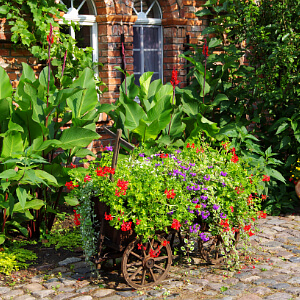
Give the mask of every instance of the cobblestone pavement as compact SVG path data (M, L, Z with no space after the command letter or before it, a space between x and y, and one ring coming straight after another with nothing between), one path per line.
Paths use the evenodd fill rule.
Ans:
M173 299L189 299L257 300L261 299L274 300L300 299L300 216L273 217L269 215L267 218L258 220L257 227L261 230L251 237L251 247L254 253L252 263L244 264L241 271L237 271L226 276L219 266L207 266L196 257L190 266L183 264L173 265L166 280L159 286L137 291L127 286L120 276L117 270L111 271L104 271L100 272L103 282L92 282L83 278L90 272L89 268L82 257L71 257L62 261L58 261L57 266L47 273L33 277L30 283L8 287L3 284L0 287L0 299L26 300L43 299L61 300L65 299L80 300L91 300L95 299L114 300Z

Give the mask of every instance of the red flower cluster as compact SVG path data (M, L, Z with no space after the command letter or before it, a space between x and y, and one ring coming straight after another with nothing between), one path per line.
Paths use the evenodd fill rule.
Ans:
M191 146L189 142L186 147L187 148L193 148L194 149L195 148L195 144L193 143L192 142Z
M160 248L159 246L157 250L150 249L150 254L149 252L150 256L150 257L154 258L159 256L161 252L160 249Z
M251 230L251 224L244 226L244 231L248 233L249 236L255 235L254 234Z
M80 216L80 214L77 214L76 210L73 210L74 214L74 222L76 226L79 226L81 224L79 220Z
M174 189L168 191L167 188L164 193L166 194L168 199L172 198L173 199L176 195L176 193L174 193Z
M229 143L230 142L222 142L221 144L226 151Z
M270 180L270 176L266 175L263 175L263 177L262 181L264 181L269 182Z
M124 181L120 179L118 179L117 186L115 193L115 196L126 195L126 191L128 187L128 181Z
M121 230L123 231L127 231L131 230L132 222L131 221L125 222L123 221L122 225L121 226Z
M265 213L262 211L258 211L258 216L259 220L261 218L266 218L267 217L267 213Z
M143 244L138 243L137 246L138 246L138 250L142 250L142 248L145 252L146 248L144 245L143 247Z
M113 219L114 218L110 215L112 214L107 215L106 211L104 216L105 220L108 220L109 221Z
M168 154L161 153L160 156L160 158L167 158L168 156Z
M141 220L136 219L136 225L139 225L141 221Z
M253 196L251 193L248 197L247 202L249 206L252 205L253 205Z
M236 152L235 148L232 148L231 151L233 154L233 155L231 159L231 160L233 163L237 163L239 159L238 156L237 157L235 150Z
M53 33L53 27L51 23L50 26L50 30L48 35L47 36L47 40L49 45L53 44L54 40Z
M208 54L208 48L206 39L204 40L203 51L202 52L206 59L209 55Z
M261 195L262 200L266 200L267 199L267 195Z
M91 179L91 175L86 175L84 178L84 182L89 182Z
M198 152L204 153L204 150L201 146L200 150L199 148L196 149L196 153L200 153Z
M223 232L228 232L230 229L228 222L228 219L224 219L226 220L221 220L220 225L223 226Z
M232 212L234 212L234 210L233 206L230 206L231 213Z
M238 194L243 193L244 189L241 187L243 186L239 187L235 187L235 189L237 193Z
M179 229L181 226L180 222L176 219L173 219L173 222L171 226L172 229L179 230Z
M66 186L68 190L73 190L74 188L80 186L77 184L78 185L74 185L72 181L68 182L66 182L65 186Z
M107 176L109 175L107 174L115 174L115 172L114 168L109 167L105 166L103 167L97 167L96 171L97 175L98 176L102 176L100 177Z
M165 247L168 245L166 244L171 244L169 243L171 242L164 240L162 244L161 245Z
M178 73L176 69L175 71L175 67L172 72L172 77L170 81L170 82L173 87L174 90L175 88L180 82L177 78L177 73Z

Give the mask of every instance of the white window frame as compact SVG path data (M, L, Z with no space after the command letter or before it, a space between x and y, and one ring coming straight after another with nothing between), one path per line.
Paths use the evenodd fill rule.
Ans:
M63 17L68 21L71 23L71 21L83 26L90 26L91 28L91 47L93 48L92 55L93 62L98 62L98 28L96 20L96 11L97 13L96 7L93 1L91 0L83 0L78 10L73 7L70 7L68 11ZM83 15L79 14L81 6L86 2L87 1L88 1L92 8L94 14L92 15ZM75 39L75 32L72 26L71 29L70 35ZM64 24L62 20L59 21L60 24ZM59 1L64 4L62 0ZM71 0L71 5L73 2L73 0ZM96 73L99 71L96 69L97 72L94 73Z
M143 28L148 27L159 27L158 33L159 35L158 39L159 41L159 48L161 52L160 61L160 69L158 73L161 80L163 80L163 38L162 17L162 11L160 6L157 0L153 0L153 1L150 6L146 12L143 12L143 0L139 0L141 1L141 10L139 13L134 7L134 3L132 7L132 8L135 13L138 17L133 27L140 27L142 32L141 35L140 43L141 59L140 63L141 65L139 74L141 75L145 72L144 69L144 51L143 38L142 40L143 34ZM156 3L159 10L159 18L148 18L147 16L149 12L150 12L154 5ZM133 51L137 51L140 49L133 49Z

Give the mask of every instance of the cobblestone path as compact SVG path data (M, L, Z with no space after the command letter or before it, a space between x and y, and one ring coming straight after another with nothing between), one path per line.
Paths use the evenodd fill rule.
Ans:
M82 257L71 257L65 260L57 262L57 266L45 274L33 277L30 283L9 287L0 285L0 299L27 300L42 299L61 300L65 299L88 300L98 299L109 300L115 300L174 299L217 299L230 300L234 299L245 300L257 300L261 299L276 300L300 299L300 216L273 217L269 216L265 219L259 219L257 226L261 230L251 237L251 247L254 253L252 263L244 264L242 270L225 276L219 266L205 266L198 258L194 258L193 262L190 266L183 264L173 265L166 280L160 286L138 291L128 287L116 270L110 272L106 271L101 272L102 283L94 283L85 279L77 280L79 278L84 278L90 271Z

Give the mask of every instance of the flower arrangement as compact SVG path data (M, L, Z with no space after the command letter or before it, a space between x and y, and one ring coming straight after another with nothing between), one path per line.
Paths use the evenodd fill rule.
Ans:
M108 152L101 160L91 162L88 169L79 168L70 170L72 181L65 184L70 190L72 196L78 199L78 205L76 211L76 221L80 220L81 226L87 226L81 222L93 223L92 218L93 213L87 207L91 207L90 198L96 196L109 207L110 211L104 215L111 226L124 232L133 230L143 243L158 232L168 233L172 230L183 230L196 237L205 244L212 236L221 235L224 245L224 255L228 254L235 247L234 241L235 233L239 232L242 237L248 237L254 234L253 229L253 223L255 219L266 216L260 209L260 203L263 196L256 193L268 178L256 170L247 171L245 162L237 156L234 148L230 149L228 144L224 144L221 149L215 149L198 140L193 143L188 143L181 149L167 149L167 151L149 155L146 150L136 149L134 153L121 161L115 171L108 166L112 156ZM94 233L89 229L90 238L94 239ZM111 173L114 177L114 181L108 180ZM91 242L87 246L91 253ZM87 237L86 227L83 236Z

